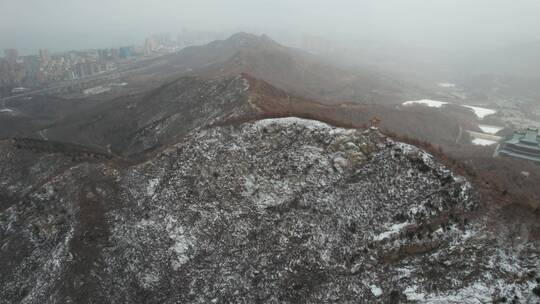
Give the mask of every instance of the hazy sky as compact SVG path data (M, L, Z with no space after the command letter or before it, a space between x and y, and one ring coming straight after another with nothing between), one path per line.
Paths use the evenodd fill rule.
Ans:
M184 27L189 29L265 31L269 32L286 31L297 34L311 34L361 40L368 39L423 46L465 48L489 47L533 40L540 40L540 0L293 0L91 0L0 0L0 48L17 48L26 53L39 48L49 48L53 50L115 46L134 43L141 44L144 37L153 32L168 32L174 35Z

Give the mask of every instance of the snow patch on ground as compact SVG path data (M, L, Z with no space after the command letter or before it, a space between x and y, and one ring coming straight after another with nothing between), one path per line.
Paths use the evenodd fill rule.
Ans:
M444 105L448 104L448 102L439 101L427 99L421 99L423 100L407 101L402 104L406 106L415 104L424 105L430 107L440 108Z
M465 240L466 240L476 235L478 232L472 229L468 229L470 230L466 230L462 236L462 239Z
M269 207L278 206L291 198L294 192L292 185L286 180L271 180L264 178L256 179L253 175L249 175L244 180L244 190L241 194L245 197L249 197L258 208L264 209Z
M422 293L418 293L417 291L418 287L416 286L410 286L412 287L407 287L404 292L404 293L406 296L408 301L422 301L425 299L425 295Z
M477 282L461 290L457 294L443 295L430 295L423 301L420 303L480 303L489 303L493 301L492 294L492 290L483 283Z
M370 287L372 294L376 297L380 297L383 293L382 289L375 285L371 285Z
M248 197L255 193L258 188L256 185L256 180L254 176L253 175L249 175L244 178L244 190L242 193L243 196Z
M407 222L403 222L405 223L396 224L392 225L389 229L389 230L378 235L374 237L374 240L377 241L381 241L390 237L393 235L398 234L401 230L403 228L409 225L411 223Z
M395 142L395 146L402 150L405 155L410 155L414 153L415 153L420 157L421 157L424 162L425 163L430 166L433 166L435 163L432 155L412 145L400 142Z
M412 273L413 273L413 269L411 268L403 267L405 268L396 268L396 272L398 273L398 279L407 278L411 277Z
M443 107L442 106L450 104L449 102L440 101L428 99L420 99L422 100L407 101L401 104L405 106L414 105L422 105L430 107L439 108ZM464 105L462 106L467 108L472 109L476 116L480 119L482 119L490 115L496 114L497 112L496 110L480 107L474 106Z
M169 250L177 257L171 261L172 268L176 271L190 259L187 253L191 245L190 241L185 235L184 228L178 224L176 219L169 215L166 220L167 222L166 229L169 235L169 237L173 242Z
M498 249L497 254L491 257L488 264L490 268L495 269L499 269L508 273L508 274L517 273L521 270L520 269L517 265L516 259L514 256L510 256L506 253L500 249Z
M446 82L442 82L444 83L438 83L439 88L440 87L447 88L455 88L456 86L455 84Z
M503 280L495 280L497 281L484 282L478 281L457 291L444 293L432 294L423 294L417 292L417 286L408 287L404 292L407 297L407 300L419 303L437 303L441 304L452 303L478 304L487 303L493 303L494 299L505 297L510 298L514 295L520 300L519 303L533 303L526 300L527 298L527 291L531 290L536 285L532 281L521 283L509 283Z
M479 127L484 133L493 134L493 135L497 133L503 129L505 128L496 126L489 125L479 125Z
M241 80L243 80L244 88L244 92L246 92L250 89L250 85L248 80L244 78Z
M497 144L497 142L492 140L477 138L476 138L472 140L472 142L474 145L483 146L488 146L492 145Z
M254 199L256 206L260 208L264 208L278 206L291 199L294 191L289 183L285 181L275 181L275 183L270 187L266 189L261 189L258 194Z
M152 220L143 219L137 223L136 226L137 228L142 229L148 229L146 228L151 227L155 226L156 223Z
M419 150L415 147L409 144L404 143L400 142L396 142L396 147L402 150L404 154L408 155Z
M480 107L464 105L464 107L468 108L473 110L476 116L480 119L482 119L486 117L487 116L495 114L497 111L491 109Z
M151 196L154 195L156 187L159 183L159 179L150 179L148 185L146 189L147 190L147 194Z
M143 274L140 279L140 283L143 288L150 288L158 282L159 282L160 278L159 274L157 274L153 272L147 272Z
M262 127L267 127L273 124L278 124L284 126L301 125L309 129L331 129L334 128L325 123L319 121L313 120L304 119L295 117L288 117L284 118L266 119L255 122L255 126Z
M318 130L328 132L329 135L353 135L356 131L356 129L350 129L340 128L332 126L320 121L316 120L306 119L295 117L287 117L283 118L276 118L259 120L252 125L258 129L267 127L271 127L274 125L278 125L282 127L292 128L296 126L302 126L309 130Z

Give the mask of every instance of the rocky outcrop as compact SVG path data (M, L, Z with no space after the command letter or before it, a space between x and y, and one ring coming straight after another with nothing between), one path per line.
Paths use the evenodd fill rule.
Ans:
M501 239L486 226L486 215L480 214L477 195L467 179L456 175L418 148L391 140L373 128L365 131L335 128L317 121L283 118L196 130L188 134L183 141L170 147L143 163L122 168L103 163L79 163L53 175L20 199L16 196L28 186L16 178L9 186L11 205L0 213L0 303L371 303L375 302L476 303L502 300L531 303L540 299L534 294L538 243L521 241L516 247L504 246ZM1 167L20 156L13 153L4 156Z

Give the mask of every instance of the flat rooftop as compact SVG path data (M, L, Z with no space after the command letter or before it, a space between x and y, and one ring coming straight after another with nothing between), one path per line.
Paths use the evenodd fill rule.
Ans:
M499 150L499 154L534 161L540 163L540 141L538 133L538 129L534 128L529 128L526 130L516 131L511 138L507 139L501 146Z

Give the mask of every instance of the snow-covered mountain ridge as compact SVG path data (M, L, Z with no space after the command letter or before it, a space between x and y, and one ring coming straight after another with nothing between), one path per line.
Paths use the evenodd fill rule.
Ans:
M336 128L317 121L294 118L279 118L193 130L181 141L141 164L119 166L110 161L90 161L71 165L60 155L44 155L37 152L19 151L3 142L0 166L4 170L31 154L33 161L23 162L35 176L51 176L31 190L22 175L6 180L1 186L10 203L0 210L0 303L110 302L117 303L354 303L364 302L477 303L505 300L534 304L539 298L533 293L538 265L538 244L521 239L512 243L486 225L488 214L480 213L477 194L466 178L454 174L421 149L391 140L376 129L361 130Z

